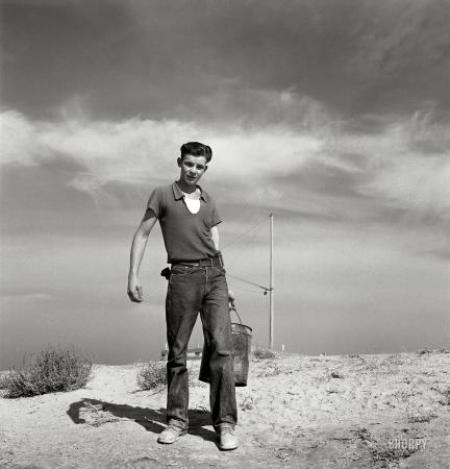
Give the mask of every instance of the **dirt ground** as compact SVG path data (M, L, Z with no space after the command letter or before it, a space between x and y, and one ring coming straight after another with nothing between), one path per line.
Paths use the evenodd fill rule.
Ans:
M448 468L450 459L450 353L445 350L391 355L307 356L292 354L279 354L273 359L252 360L248 387L237 389L239 420L237 431L241 444L237 451L220 452L217 447L208 409L208 385L197 381L199 360L190 360L190 433L171 446L159 445L155 440L164 427L165 390L139 391L136 378L142 364L123 366L94 365L90 381L85 388L71 392L16 399L0 399L0 468L157 468L164 467L187 468L369 468Z

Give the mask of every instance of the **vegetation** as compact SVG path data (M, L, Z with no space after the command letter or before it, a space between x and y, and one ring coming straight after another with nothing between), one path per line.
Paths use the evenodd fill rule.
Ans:
M256 348L253 352L253 354L254 358L259 359L272 359L276 357L276 356L275 352L267 348Z
M74 349L68 350L53 346L50 346L35 355L25 356L23 362L21 369L12 369L3 376L0 381L0 388L6 389L6 397L12 398L27 397L55 392L71 391L83 387L88 380L92 365L91 360L81 354Z
M151 361L144 365L144 366L138 375L138 383L139 387L143 390L152 390L160 388L166 384L166 361Z

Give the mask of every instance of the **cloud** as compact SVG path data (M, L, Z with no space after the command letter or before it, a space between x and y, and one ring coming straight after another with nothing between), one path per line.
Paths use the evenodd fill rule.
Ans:
M2 151L1 164L32 165L35 154L40 152L37 146L39 137L36 133L36 125L20 113L15 111L10 110L1 113L1 145Z
M227 179L235 177L260 179L266 175L285 174L300 166L319 151L322 143L316 136L297 133L290 129L278 127L248 131L237 126L225 133L224 129L217 129L192 122L146 120L137 118L117 122L109 121L68 120L59 122L33 121L16 112L6 111L1 116L8 144L4 149L3 165L44 165L47 161L56 166L60 160L74 160L85 170L75 170L68 185L95 196L109 184L120 183L139 185L164 181L173 178L176 171L176 161L181 143L191 140L207 141L213 147L215 156L213 160L216 172Z
M244 2L176 1L128 2L51 2L34 6L20 0L4 6L3 50L7 58L2 75L2 99L8 106L34 116L55 117L63 104L82 95L89 104L93 119L126 119L139 114L154 120L165 119L187 121L194 115L201 116L206 123L212 119L229 124L241 119L276 118L284 114L273 108L274 115L265 114L264 102L253 89L279 93L289 89L322 103L342 116L351 117L370 113L410 113L431 101L441 109L450 109L447 87L449 62L448 45L449 9L445 0L430 0L402 2L363 0L310 0L279 2L263 2L252 0Z
M393 330L390 346L398 347L398 334L439 339L448 308L448 237L450 124L448 30L450 10L446 0L393 1L389 0L297 0L281 2L230 2L153 0L149 2L110 0L101 2L16 0L6 2L2 11L2 89L1 182L3 271L8 274L5 304L13 340L37 342L41 325L49 338L69 329L78 337L87 337L80 318L98 319L100 330L112 337L124 336L124 311L136 317L123 292L131 238L151 187L177 178L176 160L180 143L195 139L211 144L215 156L202 184L217 198L224 221L220 236L228 273L266 285L269 247L268 212L275 212L275 263L280 319L279 342L284 341L301 314L304 342L313 351L327 324L331 344L344 316L351 319L351 333L340 335L351 345L356 330L361 332L360 348ZM156 229L147 249L152 262L142 262L142 277L150 280L151 288L145 291L156 312L161 312L165 282L158 273L165 260L163 240ZM256 336L262 337L267 297L242 297L242 309L254 323ZM414 316L423 318L419 328L401 332ZM41 321L38 316L55 313L57 321ZM150 329L155 331L155 315L148 315ZM374 318L375 328L367 327L366 316Z
M443 123L432 122L432 112L415 112L409 119L392 120L380 135L346 136L340 141L342 149L361 153L365 155L364 163L367 167L364 174L371 176L361 180L358 189L360 193L375 197L382 203L409 211L424 218L448 219L450 204L450 140L445 129L447 125Z
M363 125L339 120L320 103L289 90L279 94L254 90L254 96L291 113L302 111L304 126L274 121L255 125L239 122L232 126L209 124L194 121L156 120L136 118L118 121L90 120L79 112L75 117L55 122L32 120L15 111L6 111L1 115L7 143L4 147L2 165L6 168L17 166L51 169L62 174L67 188L90 195L98 205L110 206L125 200L127 191L146 190L175 178L177 174L176 161L180 144L190 140L204 141L212 146L214 153L212 164L213 171L207 173L206 179L230 204L242 202L256 206L263 204L285 210L294 210L319 216L367 220L367 214L376 213L375 220L384 212L403 210L411 220L422 219L447 220L450 201L450 163L449 159L450 141L446 130L446 122L435 118L436 113L432 108L407 116L386 116L377 118L376 131L365 132L366 117L362 119Z

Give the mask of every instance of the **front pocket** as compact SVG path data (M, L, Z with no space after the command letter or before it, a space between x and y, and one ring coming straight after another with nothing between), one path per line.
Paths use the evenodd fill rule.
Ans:
M191 281L191 276L200 272L201 272L202 268L198 266L192 266L176 265L171 268L171 274L169 280L169 285L171 286L175 284L181 285Z
M226 275L226 271L224 267L213 267L214 270L218 273L224 275Z

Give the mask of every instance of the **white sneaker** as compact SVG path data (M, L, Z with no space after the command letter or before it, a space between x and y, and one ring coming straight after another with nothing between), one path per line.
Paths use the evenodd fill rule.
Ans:
M157 440L158 443L167 444L171 444L178 440L179 438L187 433L187 430L172 424L169 424L167 428L161 432Z
M238 448L238 440L235 434L234 426L230 424L221 424L218 429L219 445L219 449L224 451L231 450Z

